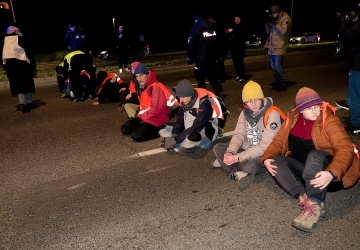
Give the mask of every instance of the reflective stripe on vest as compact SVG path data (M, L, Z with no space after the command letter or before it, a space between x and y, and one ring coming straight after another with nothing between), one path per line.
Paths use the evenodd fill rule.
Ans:
M198 94L198 98L199 100L206 96L208 96L208 98L211 98L211 102L213 110L212 117L212 119L215 118L225 119L224 118L220 103L217 96L213 93L205 89L201 88L195 88Z

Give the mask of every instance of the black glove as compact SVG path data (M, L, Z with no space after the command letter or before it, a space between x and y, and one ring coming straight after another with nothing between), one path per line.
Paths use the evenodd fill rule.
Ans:
M175 136L170 136L172 137L165 137L165 146L164 144L165 149L170 150L174 149L175 146L177 142L176 143Z
M188 57L187 57L186 61L187 59L187 64L189 65L193 64L193 59Z

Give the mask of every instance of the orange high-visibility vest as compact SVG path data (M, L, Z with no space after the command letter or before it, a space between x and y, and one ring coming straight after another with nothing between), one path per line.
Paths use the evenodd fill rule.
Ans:
M217 96L213 93L203 88L195 88L198 94L198 98L199 100L206 96L208 96L208 98L211 98L210 101L212 105L213 108L212 119L215 118L219 118L223 120L224 118L224 117L220 103Z

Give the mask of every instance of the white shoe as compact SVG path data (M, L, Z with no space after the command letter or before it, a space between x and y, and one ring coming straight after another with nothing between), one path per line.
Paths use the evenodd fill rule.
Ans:
M242 171L238 171L230 175L230 179L239 181L239 180L248 175L248 173Z
M125 68L125 71L127 72L131 71L127 68Z
M216 168L221 167L221 165L217 159L215 159L211 164L212 167Z
M123 72L122 69L119 69L119 73L121 74Z

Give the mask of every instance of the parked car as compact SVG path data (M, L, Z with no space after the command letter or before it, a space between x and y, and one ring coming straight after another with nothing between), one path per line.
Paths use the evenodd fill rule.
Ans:
M261 39L261 37L254 34L252 34L248 36L245 41L245 45L248 46L260 46L262 44Z
M314 32L307 32L303 33L299 36L292 37L290 38L290 42L295 43L304 43L315 42L319 42L320 40L320 35L318 33Z

